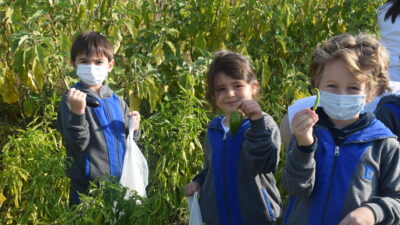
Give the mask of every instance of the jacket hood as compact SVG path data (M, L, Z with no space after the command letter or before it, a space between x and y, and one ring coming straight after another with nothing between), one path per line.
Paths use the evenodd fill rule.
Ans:
M391 138L391 137L396 138L396 134L395 136L390 129L385 126L382 122L377 119L373 119L368 127L366 128L356 132L343 143L358 142L367 142L380 139Z

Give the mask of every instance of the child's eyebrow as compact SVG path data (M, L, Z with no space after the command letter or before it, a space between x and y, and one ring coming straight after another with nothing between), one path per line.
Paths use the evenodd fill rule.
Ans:
M215 88L218 88L225 87L225 84L220 84L222 85L216 85Z

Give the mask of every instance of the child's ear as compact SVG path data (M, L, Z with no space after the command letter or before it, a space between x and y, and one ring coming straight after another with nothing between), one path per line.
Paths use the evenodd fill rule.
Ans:
M112 72L111 71L114 65L114 60L113 59L109 62L108 67L108 72Z
M72 60L71 58L69 62L72 67L76 70L76 66L74 62Z
M376 96L372 95L373 94L368 94L366 97L366 101L365 99L366 104L367 104L373 101Z
M252 86L250 86L251 88L252 96L257 96L259 92L260 86L258 81L257 80L253 81L250 85Z

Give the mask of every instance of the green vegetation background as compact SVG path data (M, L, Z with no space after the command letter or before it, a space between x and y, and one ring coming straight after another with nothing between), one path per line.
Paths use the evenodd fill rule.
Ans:
M309 82L307 75L310 54L317 43L333 35L345 32L356 33L360 31L376 33L376 10L384 1L350 0L161 0L0 0L0 224L186 224L189 217L182 187L201 169L203 155L201 145L206 124L212 116L204 99L205 87L204 75L213 51L225 48L237 51L249 57L256 69L258 78L262 85L261 102L263 110L271 114L279 124L286 108L294 99L307 95ZM68 210L68 180L64 177L65 162L65 150L55 124L57 108L60 97L77 79L69 62L69 50L74 36L88 29L99 31L110 38L114 47L116 65L107 83L130 103L131 109L140 110L143 117L140 146L148 160L150 173L147 199L125 201L122 197L125 190L115 183L107 182L92 188L92 196L84 198L86 202L73 210ZM280 186L281 161L277 177ZM284 202L287 196L280 187ZM284 160L284 148L280 159Z

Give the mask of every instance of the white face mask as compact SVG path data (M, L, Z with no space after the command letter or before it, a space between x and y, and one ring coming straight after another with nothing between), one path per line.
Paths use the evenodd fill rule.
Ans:
M77 74L80 79L86 84L90 86L100 85L107 78L108 74L108 67L106 66L86 65L87 64L78 64L77 67Z
M340 95L327 92L321 91L320 105L322 106L327 115L333 119L340 120L348 120L354 117L364 109L366 95Z

